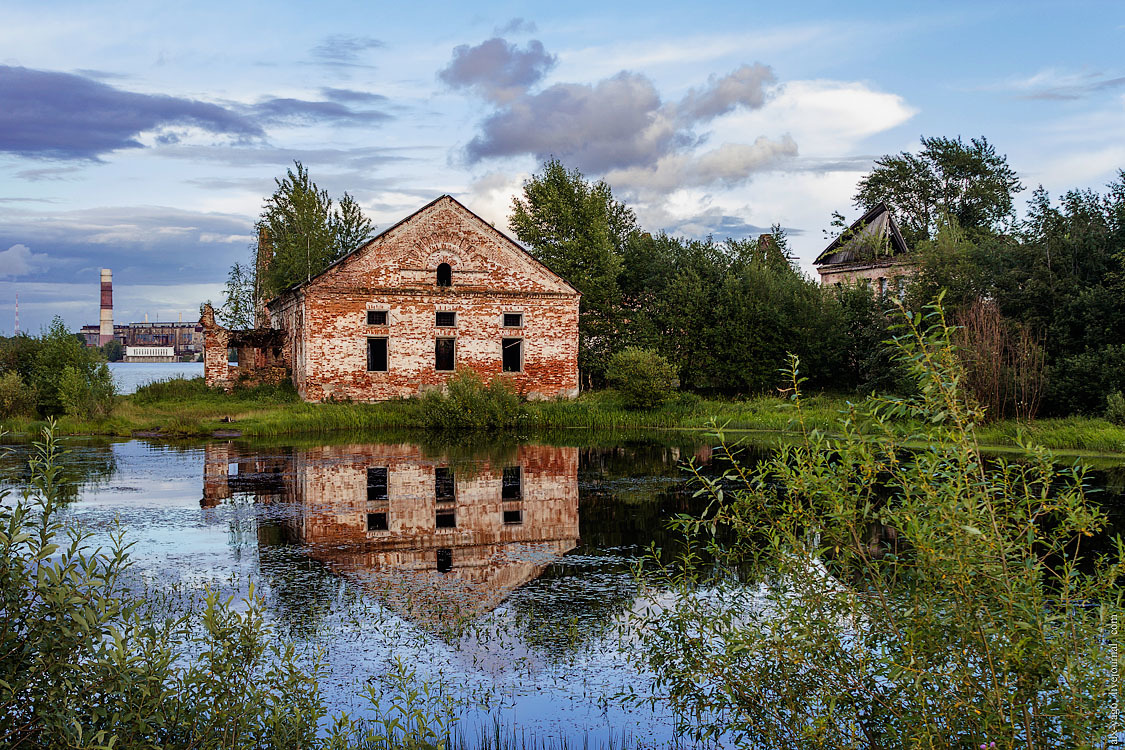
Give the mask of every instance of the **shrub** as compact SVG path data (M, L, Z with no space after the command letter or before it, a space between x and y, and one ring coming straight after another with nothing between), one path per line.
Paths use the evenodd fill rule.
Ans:
M116 388L111 373L104 362L87 369L81 369L68 365L64 367L58 379L57 392L57 399L64 412L70 416L83 419L94 418L103 418L109 415L112 410L116 395Z
M0 376L0 417L7 418L22 416L34 416L36 408L36 394L34 389L25 383L18 373L14 371L9 371Z
M132 399L137 404L149 404L167 401L187 402L219 394L207 386L203 377L187 378L178 377L153 381L140 386L134 392Z
M64 371L68 366L78 372L81 378L71 377L71 397L82 401L83 397L79 395L84 389L78 383L83 380L89 387L91 398L98 402L96 408L102 408L105 404L101 399L108 384L113 383L106 368L104 376L99 370L99 366L104 366L98 350L86 348L75 336L67 331L65 324L60 317L55 317L41 338L32 366L30 383L35 387L38 398L38 409L43 416L51 416L66 412L66 406L61 399L60 388L63 382Z
M1110 394L1107 398L1107 406L1105 414L1106 420L1117 425L1125 426L1125 395L1121 390Z
M611 386L622 393L627 409L650 409L660 405L667 400L679 385L673 368L664 357L654 351L635 347L629 347L611 356L607 371L607 380Z
M1106 529L1107 517L1085 496L1085 467L1058 468L1049 452L1027 444L1021 461L981 456L974 429L983 415L960 391L961 372L952 336L939 309L909 316L905 335L896 340L899 356L915 378L919 396L908 399L872 399L838 422L836 439L811 430L754 469L741 464L735 447L723 442L722 458L733 466L716 478L694 470L695 483L713 500L703 518L677 521L691 541L689 554L662 579L674 592L649 611L638 608L642 661L697 736L731 733L738 745L766 748L964 748L996 745L1005 748L1106 747L1113 744L1111 717L1121 693L1116 677L1123 600L1118 583L1125 564L1122 542L1091 555L1088 538ZM897 433L896 422L906 416L920 427L907 438ZM793 404L802 416L795 359L791 371Z
M447 382L444 390L430 390L420 398L420 419L425 426L434 429L492 429L517 426L526 420L526 410L517 394L503 379L498 377L485 384L478 374L470 370L459 370Z

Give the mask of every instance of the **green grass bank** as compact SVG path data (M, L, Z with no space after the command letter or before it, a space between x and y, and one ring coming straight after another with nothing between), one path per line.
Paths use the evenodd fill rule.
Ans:
M167 381L146 386L136 394L119 397L111 416L101 419L59 418L56 433L69 435L136 436L176 438L195 437L275 437L419 427L425 423L419 400L398 400L374 404L342 403L305 404L287 387L256 387L228 394L206 388L201 379ZM782 397L764 395L740 399L717 399L682 393L658 408L647 410L626 410L622 398L611 390L584 394L576 400L526 403L517 429L529 433L569 429L606 430L664 429L671 430L706 430L714 423L725 425L727 430L783 434L795 432L795 409ZM977 430L982 445L1004 449L1018 448L1020 436L1059 452L1125 456L1125 428L1097 418L1071 417L1020 423L1010 420L985 425ZM807 426L831 433L853 397L817 393L803 397L803 415ZM45 421L16 417L2 422L3 429L14 436L39 434ZM904 433L910 433L910 424L903 424Z

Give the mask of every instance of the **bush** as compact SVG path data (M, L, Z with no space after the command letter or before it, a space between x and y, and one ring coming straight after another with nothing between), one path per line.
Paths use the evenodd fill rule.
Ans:
M874 398L839 421L834 439L810 429L755 469L741 463L736 447L723 441L722 460L734 466L715 478L694 469L695 481L712 502L704 517L677 520L690 539L689 553L660 579L673 590L648 609L639 607L631 629L642 640L643 663L695 736L732 735L736 744L764 748L976 748L1108 747L1113 744L1112 716L1121 694L1116 675L1121 641L1116 624L1125 616L1119 582L1125 562L1121 541L1090 550L1090 538L1106 529L1107 515L1085 495L1085 467L1058 468L1049 452L1026 444L1020 461L981 456L975 431L982 411L963 396L952 330L936 309L927 328L921 315L908 316L906 335L896 340L900 357L917 383L917 398ZM792 402L802 420L795 360L791 372ZM919 426L909 438L900 435L896 423L906 417Z
M1107 398L1107 406L1105 414L1106 420L1116 425L1125 426L1125 395L1121 390L1111 394Z
M34 416L36 409L37 400L35 390L24 382L18 373L14 371L9 371L0 376L0 418L9 418L23 416Z
M60 317L55 317L41 338L32 366L30 383L35 387L38 398L38 410L42 416L52 416L66 412L68 406L62 402L60 388L64 380L64 370L69 367L78 372L78 376L70 376L68 396L71 400L71 407L81 411L91 404L95 411L106 406L104 394L112 379L100 358L99 350L87 348L72 334L67 331L65 324Z
M69 416L82 419L103 418L111 413L116 395L116 388L111 373L104 362L93 367L81 370L69 365L64 367L58 379L57 398L64 412Z
M187 378L178 377L153 381L137 387L131 400L138 404L149 404L167 401L185 402L218 395L220 394L207 386L203 377Z
M470 370L459 370L447 382L444 390L435 389L427 392L420 399L420 417L423 424L430 429L493 429L517 426L526 420L526 410L518 395L502 378L496 377L486 385L478 374Z
M635 347L629 347L611 356L607 371L607 382L623 395L626 407L630 409L651 409L664 403L678 387L679 383L673 368L664 357L654 351Z

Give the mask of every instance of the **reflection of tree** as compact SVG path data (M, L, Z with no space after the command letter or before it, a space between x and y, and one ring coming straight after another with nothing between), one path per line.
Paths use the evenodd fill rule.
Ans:
M59 470L58 478L62 488L60 498L67 503L77 500L80 490L105 483L117 472L117 466L112 442L93 440L68 440L63 443L63 450L57 465ZM31 478L29 460L33 458L32 445L25 443L6 444L0 452L0 480L7 484L26 486Z

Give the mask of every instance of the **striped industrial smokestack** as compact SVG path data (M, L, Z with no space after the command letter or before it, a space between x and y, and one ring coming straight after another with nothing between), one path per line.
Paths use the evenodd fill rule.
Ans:
M99 345L104 345L114 338L112 291L112 271L108 269L101 269L101 291Z

